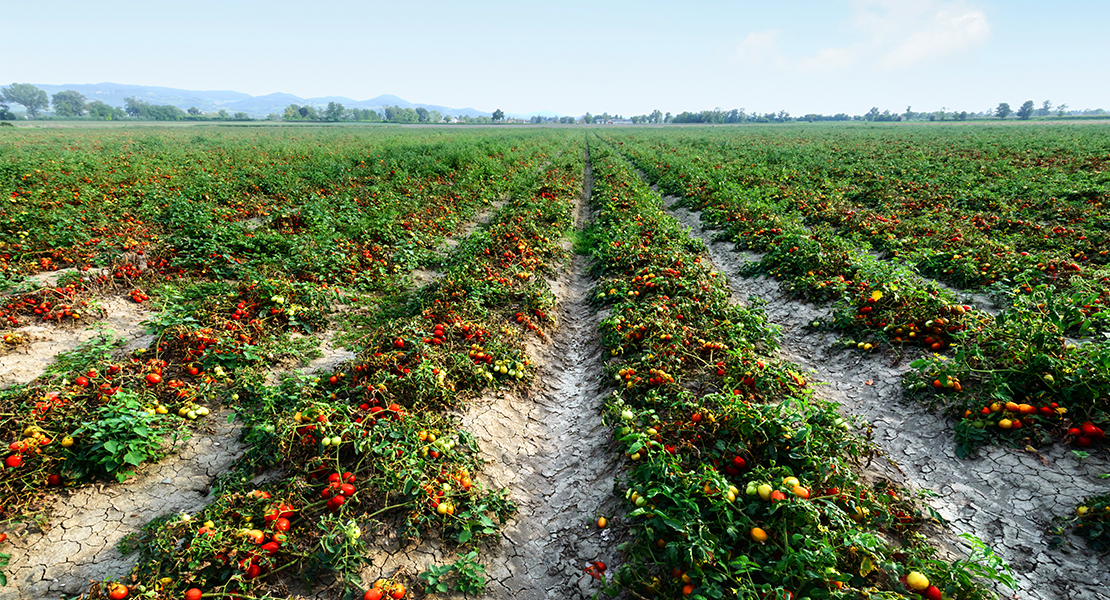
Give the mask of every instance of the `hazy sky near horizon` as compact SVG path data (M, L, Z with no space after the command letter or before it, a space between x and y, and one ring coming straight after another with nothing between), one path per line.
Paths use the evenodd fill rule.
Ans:
M1110 0L820 0L787 2L614 0L538 3L491 0L464 3L429 0L411 5L346 0L311 3L267 0L169 2L58 0L45 4L13 0L0 0L0 83L71 84L109 82L205 90L233 90L255 95L284 92L304 97L343 96L362 101L388 92L412 102L520 113L548 110L571 115L607 112L629 116L648 112L744 108L749 112L834 113L862 114L873 106L901 113L910 104L915 111L989 109L1004 101L1016 109L1023 101L1067 103L1070 108L1110 108Z

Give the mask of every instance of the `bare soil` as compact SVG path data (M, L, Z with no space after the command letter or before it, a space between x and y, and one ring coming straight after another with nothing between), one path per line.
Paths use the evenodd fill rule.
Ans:
M558 303L557 319L559 326L548 343L530 345L531 358L539 367L533 386L520 393L491 393L467 405L460 415L461 426L476 435L485 464L481 477L483 483L495 489L506 489L519 510L502 530L500 540L486 544L479 555L489 577L486 598L589 598L599 589L596 581L583 570L591 561L602 560L612 572L619 558L615 548L623 528L613 516L619 508L613 493L613 478L620 470L620 454L599 414L607 393L603 375L604 355L597 336L599 316L586 302L594 283L586 274L587 257L575 255L567 271L551 284ZM436 540L421 545L393 538L382 547L384 556L362 574L368 584L382 577L411 577L436 564L450 564L456 555ZM588 169L583 200L577 208L579 226L588 218L583 207L592 187ZM606 516L611 524L604 530L596 526L598 516Z
M97 336L101 327L111 330L124 339L126 345L143 338L144 330L142 322L147 316L143 307L120 296L108 298L100 303L104 312L102 317L94 320L87 318L84 324L76 327L69 325L61 326L53 324L31 324L12 330L23 338L23 343L14 346L0 359L0 388L29 383L44 373L58 354L74 350L83 343Z

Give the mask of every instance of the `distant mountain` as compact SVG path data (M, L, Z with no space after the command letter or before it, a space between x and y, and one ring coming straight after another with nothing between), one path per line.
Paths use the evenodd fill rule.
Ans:
M134 97L154 105L173 105L184 110L195 107L205 112L223 109L230 113L244 112L253 117L265 117L272 113L280 114L291 104L324 108L332 101L341 104L346 108L370 109L379 111L387 106L399 106L403 108L423 108L454 116L492 116L490 112L480 111L473 108L454 108L437 105L413 103L393 95L386 94L367 100L361 101L339 96L304 98L291 94L281 92L258 96L232 91L199 91L162 87L121 84L107 82L95 84L34 84L51 95L64 90L74 90L84 95L89 101L98 100L110 105L122 107L127 97Z
M153 104L163 105L168 104L185 109L194 106L203 110L217 110L229 103L251 98L249 94L231 91L196 91L162 87L133 85L110 83L92 84L36 85L50 95L65 90L74 90L84 95L89 101L98 100L110 105L122 107L126 98L132 96Z

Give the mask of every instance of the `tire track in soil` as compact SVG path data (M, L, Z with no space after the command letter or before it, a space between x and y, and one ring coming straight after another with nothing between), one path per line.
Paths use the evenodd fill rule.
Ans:
M589 598L599 589L596 581L582 570L592 560L602 560L614 573L615 547L622 530L612 517L620 504L613 494L613 477L620 469L619 453L599 413L608 392L604 385L603 352L596 331L602 317L587 304L594 281L586 274L587 256L574 255L568 270L550 285L558 301L558 328L547 345L529 344L529 355L539 367L534 382L525 392L488 394L468 405L460 415L461 427L475 434L485 464L479 477L484 485L494 489L506 489L519 510L502 529L500 539L485 543L478 554L487 572L487 599ZM364 583L383 577L412 578L432 565L453 563L455 552L445 550L441 539L403 542L392 526L382 551L388 555L363 572ZM579 229L588 220L583 199L574 208ZM583 198L589 198L593 181L586 166ZM601 531L596 527L597 516L606 515L611 524Z
M902 400L901 378L913 356L888 364L889 355L862 355L838 349L839 333L806 329L813 320L828 321L830 310L790 298L779 282L769 277L744 278L738 274L746 261L760 258L756 253L735 251L729 242L712 242L713 235L702 227L700 213L674 206L678 198L666 197L670 212L708 245L712 262L729 277L734 298L755 296L768 302L764 308L770 322L781 327L781 357L815 373L822 385L815 386L818 396L842 404L844 413L861 416L871 423L875 441L891 462L877 461L870 467L884 477L912 489L930 490L938 494L926 502L948 521L954 533L969 533L981 539L1010 565L1018 585L1016 593L1002 586L996 590L1004 597L1045 600L1106 600L1110 597L1105 590L1110 586L1110 560L1089 550L1081 537L1069 536L1067 542L1075 546L1069 553L1049 548L1047 531L1054 516L1072 516L1076 504L1089 495L1110 492L1110 485L1096 478L1110 471L1110 461L1103 451L1079 463L1068 449L1058 444L1032 452L992 446L982 448L977 459L957 459L950 419ZM930 539L945 553L967 556L961 541L946 533Z

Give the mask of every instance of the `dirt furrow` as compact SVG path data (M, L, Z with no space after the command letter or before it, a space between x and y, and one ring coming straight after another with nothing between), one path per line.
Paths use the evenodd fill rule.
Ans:
M789 298L776 280L764 277L743 279L738 274L744 262L758 257L735 252L728 242L711 242L713 234L702 229L699 214L673 206L677 198L667 198L673 214L709 245L710 255L718 269L728 275L735 297L755 296L768 302L765 308L770 321L781 328L782 357L816 373L818 395L842 404L846 413L861 416L872 424L874 439L890 460L890 464L876 465L885 476L912 489L929 490L937 495L928 499L929 504L950 523L955 533L968 533L982 540L1010 565L1018 582L1017 598L1073 600L1106 599L1110 576L1105 556L1095 555L1078 536L1067 541L1075 546L1070 552L1049 547L1048 529L1054 516L1070 515L1078 502L1091 494L1110 492L1110 484L1097 476L1110 472L1110 463L1104 453L1081 460L1059 444L1036 451L994 447L983 448L978 459L957 459L951 421L922 407L902 401L901 377L912 358L892 362L890 356L857 354L840 350L836 332L810 330L813 320L827 321L830 310ZM1008 596L1011 592L1001 587L998 591Z
M597 337L598 317L586 301L593 282L586 274L587 257L576 255L563 275L550 284L558 302L558 329L547 344L530 344L529 353L539 368L534 384L522 393L491 393L468 405L460 416L462 428L474 433L486 464L480 478L492 489L506 489L519 510L502 529L501 540L485 545L480 555L488 576L487 598L588 598L597 590L596 581L583 570L594 559L611 565L616 558L613 528L597 529L597 516L614 514L617 502L612 494L613 476L619 467L618 454L598 411L605 397L602 350ZM363 576L365 581L402 572L413 576L434 564L445 564L454 559L436 540L402 545L398 539L388 549L393 553ZM583 203L578 203L578 226L585 220ZM586 197L591 192L587 170Z
M590 560L615 561L611 529L599 530L595 525L598 516L611 515L616 504L612 494L613 476L620 464L607 427L602 423L599 408L604 402L602 349L597 338L598 317L586 302L593 283L586 274L587 257L575 255L568 272L552 287L560 302L560 328L538 358L543 366L530 393L521 399L506 395L484 405L471 407L463 422L480 439L487 464L486 473L494 485L506 487L520 510L503 531L503 541L490 560L491 598L549 598L588 597L596 590L593 579L582 570ZM579 228L586 221L583 200L577 205ZM587 199L592 187L587 173L584 195Z
M87 320L84 326L74 327L62 327L54 325L31 324L10 331L24 340L0 359L0 388L29 383L47 371L59 354L71 351L100 334L101 327L113 332L129 346L137 340L151 341L143 335L145 329L142 323L148 313L140 306L121 297L113 297L104 300L101 305L104 311L103 319Z

